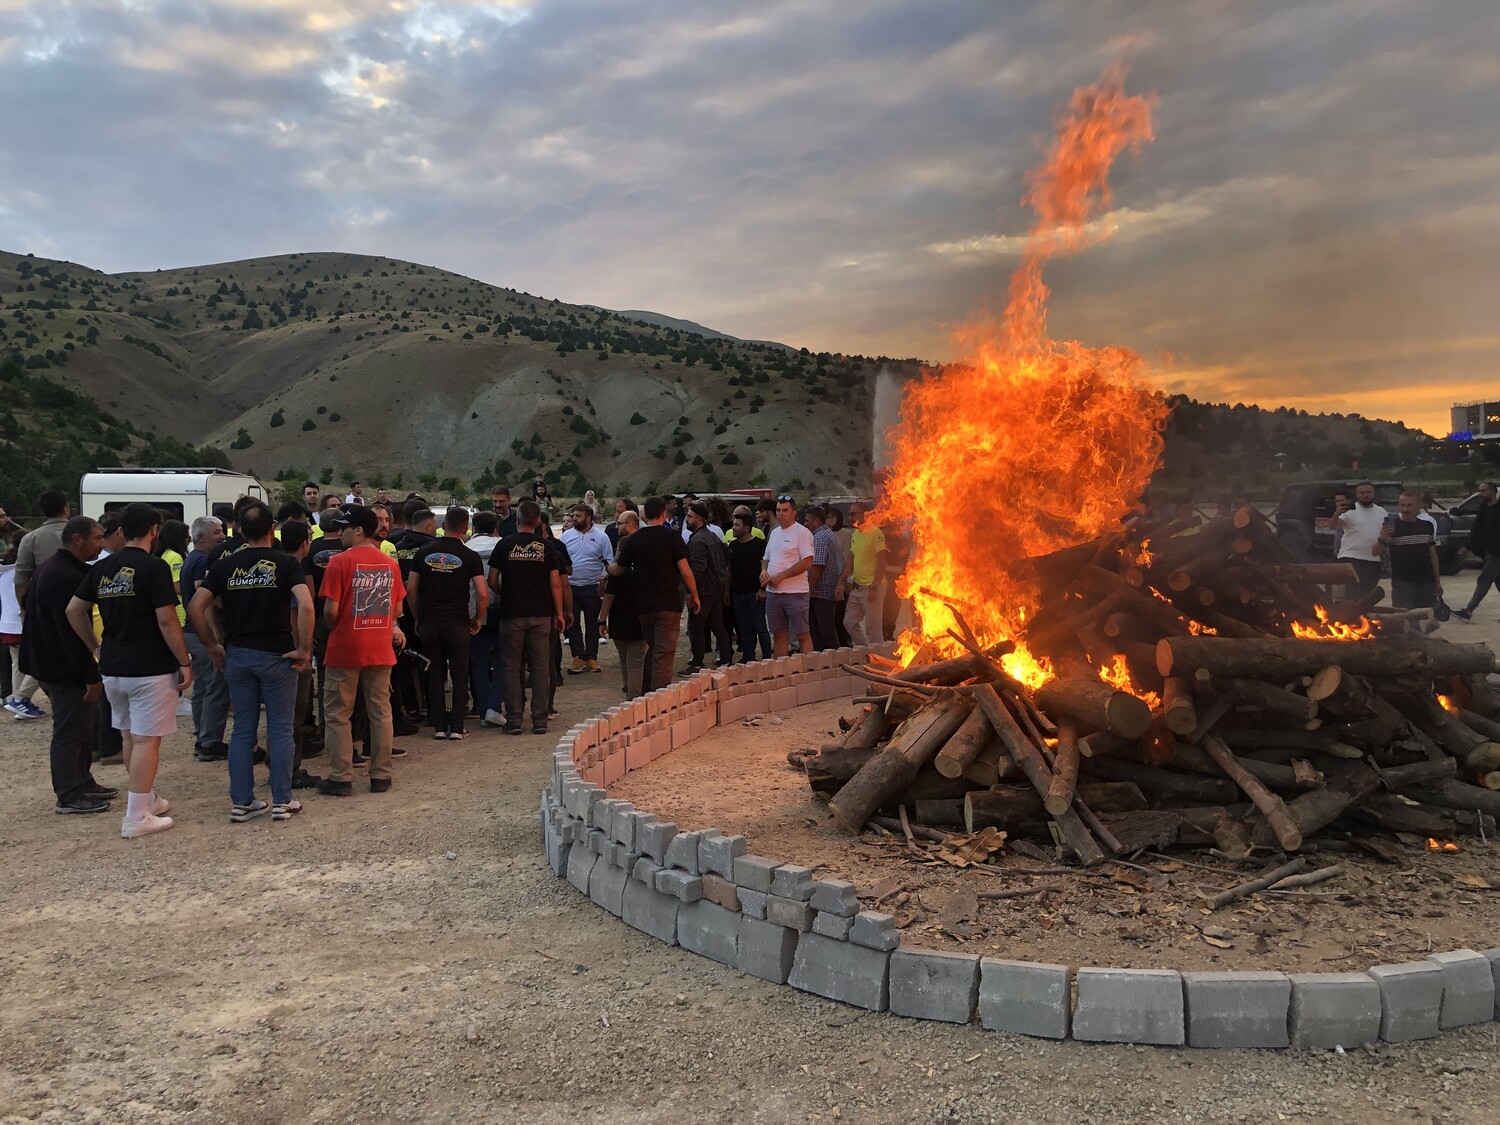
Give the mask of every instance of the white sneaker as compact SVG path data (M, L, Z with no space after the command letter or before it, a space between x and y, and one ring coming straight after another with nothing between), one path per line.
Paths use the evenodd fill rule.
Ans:
M500 712L494 709L487 709L482 718L482 723L488 726L497 727L503 725L504 720Z
M158 794L154 794L154 803L152 811L153 815L159 817L163 817L169 812L171 807L168 801Z
M177 717L190 717L192 714L191 699L187 697L180 697L176 709L175 713Z
M148 814L138 819L132 819L128 815L122 819L121 838L130 839L165 831L174 827L174 821L169 817Z

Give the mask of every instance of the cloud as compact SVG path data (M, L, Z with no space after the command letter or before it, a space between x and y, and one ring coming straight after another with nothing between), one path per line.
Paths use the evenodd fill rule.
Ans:
M998 300L1031 218L1016 202L1057 103L1119 56L1131 60L1130 88L1157 92L1156 143L1117 166L1108 240L1050 268L1054 332L1175 355L1211 398L1243 393L1270 402L1313 394L1429 418L1452 388L1483 383L1500 357L1490 326L1497 300L1498 44L1491 0L1448 0L1440 18L1400 0L1343 0L1265 8L1206 0L1150 0L1126 6L1067 0L1041 5L881 0L849 5L776 0L749 7L582 0L0 0L0 97L12 110L0 135L0 244L122 270L208 262L297 249L336 248L412 258L524 290L625 308L654 308L744 335L837 350L946 359L949 327Z

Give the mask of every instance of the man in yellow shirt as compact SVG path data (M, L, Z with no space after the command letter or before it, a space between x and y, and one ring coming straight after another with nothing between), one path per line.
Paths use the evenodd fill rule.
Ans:
M372 506L377 518L376 538L379 549L390 558L397 558L397 549L389 540L392 524L391 514L387 506L377 504Z
M839 599L847 595L848 601L843 622L853 644L860 647L869 643L864 622L870 618L876 625L875 632L879 640L878 616L871 618L872 608L880 604L876 593L882 577L887 549L884 534L880 527L869 518L869 506L863 503L857 503L852 507L851 520L854 526L851 537L851 548L846 556L837 591Z

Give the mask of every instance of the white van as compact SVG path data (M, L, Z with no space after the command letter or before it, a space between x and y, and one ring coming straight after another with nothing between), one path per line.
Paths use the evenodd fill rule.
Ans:
M185 467L181 468L107 468L84 474L80 483L81 513L96 518L134 503L147 503L159 509L166 518L180 520L189 524L196 518L209 515L218 516L227 523L232 518L234 501L246 494L271 504L273 491L254 477L229 470L209 467Z

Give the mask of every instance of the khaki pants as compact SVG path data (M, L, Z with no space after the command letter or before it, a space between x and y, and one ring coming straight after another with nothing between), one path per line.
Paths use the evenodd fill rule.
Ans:
M614 643L619 657L622 673L622 686L627 696L633 698L641 694L646 643L642 640L622 641L615 638Z
M351 721L357 695L362 695L368 719L371 750L370 775L372 779L391 779L392 720L390 680L391 666L359 668L326 667L323 695L325 718L325 738L330 780L344 782L353 781L353 745Z
M880 639L879 623L871 618L876 607L870 604L871 587L852 585L847 588L847 605L842 622L854 646L863 646L869 643L866 625L867 620L871 626L870 632L874 633L876 642Z

